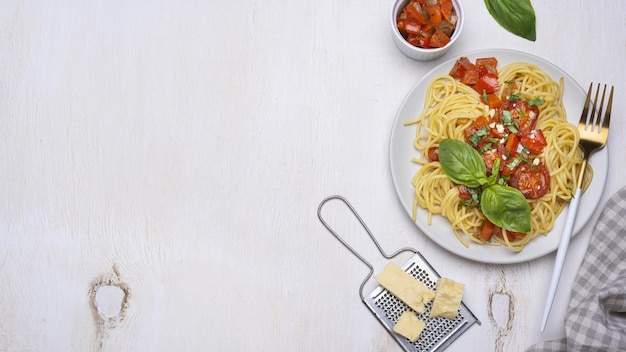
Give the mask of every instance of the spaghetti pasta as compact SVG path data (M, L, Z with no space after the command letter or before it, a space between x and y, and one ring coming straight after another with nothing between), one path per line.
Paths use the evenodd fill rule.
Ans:
M415 193L412 217L416 220L418 206L426 210L429 225L433 215L442 215L448 219L459 241L467 247L469 241L480 244L505 245L515 252L522 250L527 243L540 234L547 234L552 228L558 216L571 197L578 171L582 163L581 155L577 147L579 138L577 128L567 121L563 100L563 79L557 82L535 65L520 62L506 65L498 70L497 75L500 86L496 94L500 96L513 93L523 100L541 99L536 127L542 131L547 145L539 156L549 173L549 189L546 194L536 199L528 199L531 211L531 232L523 236L510 238L504 229L502 236L493 236L488 242L477 236L485 220L480 208L466 206L459 197L459 187L446 176L438 161L431 161L428 156L429 149L436 148L443 139L449 138L465 140L464 131L481 116L493 116L493 110L486 105L482 96L472 87L462 83L449 75L443 75L433 78L427 89L423 112L417 118L405 122L404 126L415 126L414 147L420 154L412 160L422 166L411 180ZM593 170L588 166L585 186L589 185ZM517 91L507 92L513 83Z

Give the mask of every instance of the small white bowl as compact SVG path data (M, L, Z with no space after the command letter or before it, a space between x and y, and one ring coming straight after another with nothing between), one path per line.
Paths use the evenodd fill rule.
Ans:
M391 25L394 43L401 52L410 58L421 61L427 61L437 59L446 53L454 44L459 37L462 31L464 22L464 12L460 0L452 0L453 6L456 12L458 18L456 26L451 38L450 42L443 47L439 48L430 48L426 49L411 45L404 38L397 27L397 20L399 15L409 2L409 0L395 0L391 9L390 18Z

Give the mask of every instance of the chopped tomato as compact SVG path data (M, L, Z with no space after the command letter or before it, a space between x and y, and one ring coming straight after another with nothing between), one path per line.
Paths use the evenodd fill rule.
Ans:
M484 97L482 101L488 105L490 109L494 109L499 108L501 107L503 102L497 94L493 93L488 93L490 94L486 94L487 100L488 101L484 101Z
M519 144L519 137L514 134L509 134L509 135L504 146L505 152L505 157L501 165L500 170L500 176L504 177L508 177L512 175L516 169L518 163L520 162L516 160L517 153L517 149Z
M470 63L468 67L466 69L462 78L461 77L461 82L468 85L473 85L477 83L479 79L480 78L478 69L475 65Z
M510 134L507 139L505 146L505 148L507 155L507 159L514 157L517 154L517 150L520 138L515 134Z
M480 70L479 75L480 77L475 84L474 89L478 92L482 94L483 92L488 93L493 93L499 89L500 85L498 81L498 77L496 75L489 73L483 74L485 75L480 75Z
M462 199L469 199L471 198L471 194L468 187L464 185L458 185L459 194L459 198Z
M514 236L514 239L520 239L524 238L527 234L527 233L520 232L516 232L510 231L507 230L507 236L508 236L510 241L514 241L510 239L511 237L509 236Z
M406 39L408 43L412 44L410 45L418 46L419 44L419 40L416 35L412 34L409 34Z
M495 57L481 58L477 58L474 65L465 57L460 57L449 74L453 77L459 79L463 83L467 85L473 86L475 90L483 96L481 100L492 109L502 106L502 100L495 95L489 96L497 91L501 87L498 81L497 66L497 60Z
M510 186L516 188L528 199L535 199L540 198L548 192L550 185L550 176L544 164L541 161L538 166L523 164L517 168L511 177L510 182Z
M411 2L406 6L405 11L408 19L416 22L421 25L424 25L428 23L427 12L424 11L422 5Z
M481 228L480 233L480 237L483 241L488 242L492 236L496 236L503 239L503 232L502 228L492 223L487 219L485 219ZM525 233L508 231L507 229L506 233L507 235L507 239L511 242L524 237L527 235Z
M427 11L429 15L429 23L434 27L438 26L441 22L442 21L442 17L441 8L439 3L436 4L427 6Z
M407 21L403 19L399 19L396 23L396 25L401 34L406 34L406 25Z
M489 73L497 76L497 66L498 62L496 58L494 57L491 57L487 58L480 58L476 59L476 65L478 68L481 75L481 76L486 74Z
M450 42L450 38L441 31L437 29L430 38L429 46L434 47L443 47L449 43Z
M476 64L478 67L485 66L490 66L496 69L498 62L497 58L493 57L487 57L485 58L477 58L476 60Z
M480 234L480 238L485 242L489 241L496 227L493 223L486 219L485 219L481 228Z
M431 48L430 43L430 41L431 37L429 36L427 37L422 37L418 38L418 46L422 47L423 48Z
M416 35L420 33L421 27L419 24L412 22L405 22L403 30L406 33L412 34Z
M439 161L439 148L435 147L432 147L427 150L427 157L428 161Z
M456 13L451 0L411 0L402 10L396 21L398 29L405 39L412 45L424 48L443 47L449 43L456 26Z
M449 74L451 76L454 78L459 79L463 77L470 63L467 57L460 57L455 63Z
M508 241L511 242L515 241L517 238L516 234L519 234L516 232L512 232L507 230L506 232ZM495 231L494 229L494 235L499 238L503 240L503 232L502 228L498 227L497 226Z
M518 163L515 158L511 158L513 159L508 159L506 165L500 169L500 176L503 177L508 177L515 173L518 167L518 166L515 165Z
M538 155L543 152L543 148L547 146L547 143L542 131L540 130L532 130L529 134L523 135L520 139L521 144L527 147L531 154Z
M429 39L434 33L436 29L428 23L424 25L423 24L420 34L420 36Z
M453 5L451 0L445 0L441 1L441 10L442 16L446 21L451 22L452 22L452 17Z

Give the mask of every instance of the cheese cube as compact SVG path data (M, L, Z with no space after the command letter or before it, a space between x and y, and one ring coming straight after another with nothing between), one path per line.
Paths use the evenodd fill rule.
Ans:
M400 317L397 323L393 326L393 331L407 338L412 342L414 342L418 340L421 333L425 326L425 323L419 319L415 313L411 311L405 311Z
M449 319L455 319L461 302L464 289L464 284L459 283L447 278L440 278L437 282L435 297L433 303L430 314L430 318L439 317L443 317Z
M375 279L386 289L416 312L423 313L425 309L425 305L429 303L436 295L425 285L408 274L395 264L391 262L386 266L381 274L375 275Z

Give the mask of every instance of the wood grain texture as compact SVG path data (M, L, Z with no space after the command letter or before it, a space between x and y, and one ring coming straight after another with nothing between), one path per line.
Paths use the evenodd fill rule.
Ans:
M387 251L407 246L418 248L440 273L466 284L465 302L481 320L447 350L462 351L521 351L531 343L563 335L562 320L573 280L593 224L573 240L547 333L539 334L540 318L554 255L523 264L504 266L474 263L450 254L419 233L401 208L391 182L388 153L391 124L403 98L418 79L440 62L415 62L403 56L392 43L388 26L389 1L299 2L275 0L240 3L195 1L35 1L5 1L0 4L0 310L0 351L396 351L397 345L359 301L358 287L368 270L324 230L315 213L320 200L331 194L342 194L353 203ZM463 1L468 18L462 38L445 58L478 49L509 48L530 52L558 65L583 85L590 81L614 84L618 96L626 91L624 71L626 3L535 1L538 41L530 43L503 30L489 16L481 0ZM625 111L624 99L614 99L614 124L609 141L610 172L603 201L623 185L626 157L619 151L626 129L618 117ZM376 254L347 215L337 212L332 219L369 255ZM602 19L603 26L579 26L590 17Z

